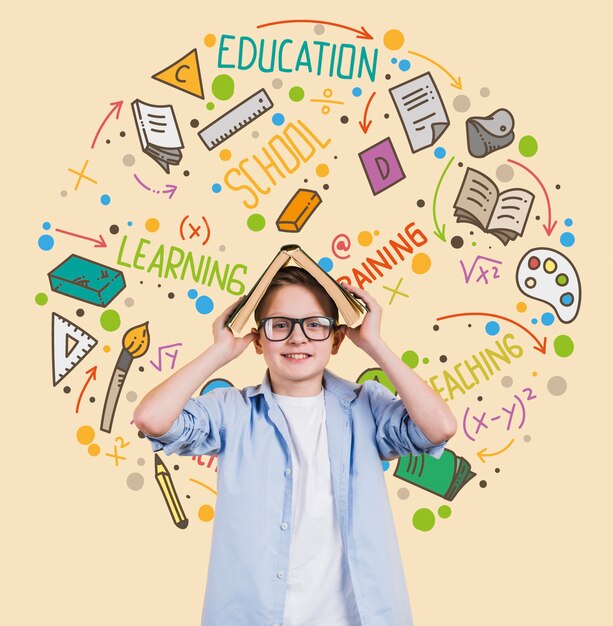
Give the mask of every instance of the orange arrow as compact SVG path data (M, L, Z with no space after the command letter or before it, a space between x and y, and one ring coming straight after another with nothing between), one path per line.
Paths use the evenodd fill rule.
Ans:
M88 378L80 393L77 403L76 408L76 413L79 413L80 404L85 390L91 380L96 380L97 366L94 366L85 372L89 374Z
M408 51L408 54L412 54L416 56L420 57L432 63L438 67L448 75L452 80L451 86L460 90L462 90L462 82L460 77L454 77L448 70L438 63L432 59L415 51Z
M546 353L546 348L547 338L545 337L542 342L528 329L519 323L509 318L500 315L483 312L468 312L464 313L461 313L444 316L436 318L437 321L463 316L481 316L492 317L504 320L517 326L531 336L537 345L534 349L544 354Z
M257 28L261 28L276 25L292 23L306 23L323 24L338 27L357 33L357 39L373 39L372 35L362 26L359 30L348 26L332 22L318 20L300 19L295 20L286 20L267 23L258 25Z
M490 453L486 453L487 448L484 448L477 453L477 455L482 462L485 463L484 457L490 457L498 455L502 453L508 449L513 443L515 439L511 439L511 441L502 449L496 452Z
M95 145L99 135L103 127L115 111L117 120L119 117L123 103L123 101L118 101L110 103L112 108L111 109L102 122L96 133L96 134L90 147L93 149Z
M370 97L368 101L364 111L363 120L358 123L364 134L368 133L368 130L372 123L372 120L366 121L369 107L376 93L377 92L373 92Z

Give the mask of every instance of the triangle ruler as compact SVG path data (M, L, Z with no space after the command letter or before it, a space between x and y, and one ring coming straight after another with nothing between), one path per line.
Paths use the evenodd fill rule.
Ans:
M80 361L97 345L98 341L85 331L53 311L52 316L52 349L53 383L54 387L71 371L77 366Z

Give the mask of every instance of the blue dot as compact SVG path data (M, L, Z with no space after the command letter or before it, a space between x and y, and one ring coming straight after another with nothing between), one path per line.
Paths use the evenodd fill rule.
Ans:
M554 316L551 312L547 312L543 314L542 313L541 320L542 324L546 326L549 326L553 324L554 320Z
M331 271L334 265L333 260L328 257L322 257L318 262L318 264L324 271L329 272Z
M215 193L220 193L222 189L222 186L218 183L216 183L212 185L212 191Z
M574 299L573 295L570 293L564 293L560 299L561 303L565 306L569 306L573 303Z
M207 382L200 391L200 395L204 395L209 392L215 389L224 388L228 388L233 386L229 381L222 379L214 379Z
M356 97L358 97L362 95L362 89L359 87L354 87L352 90L352 95Z
M133 224L133 222L132 221L128 221L127 224L127 226L131 227Z
M446 155L446 150L442 147L437 147L434 151L434 156L438 159L443 159Z
M382 461L382 468L384 472L388 470L390 466L390 462L388 461Z
M560 237L560 242L563 246L568 247L572 246L575 242L575 237L572 233L568 232L564 232Z
M395 57L394 57L391 59L391 63L394 64L398 63L397 62L397 58Z
M275 126L280 126L284 123L285 119L284 115L280 113L275 113L272 117L272 121Z
M106 194L104 194L100 197L100 201L102 205L109 205L111 201L111 199L110 195Z
M536 318L532 318L531 321L532 324L535 325L539 322L538 321Z
M193 300L197 298L198 297L198 293L196 289L190 289L187 293L188 297Z
M570 218L566 218L564 221L564 225L568 227L572 226L573 224L573 220Z
M485 326L485 330L488 335L493 336L497 335L500 331L500 326L498 322L494 321L489 321Z
M51 226L50 222L45 222L42 224L42 228L45 230L49 230L51 227Z
M212 300L207 296L200 296L195 303L196 309L199 313L203 314L207 314L211 312L214 308L214 304Z
M405 72L409 70L411 66L411 64L409 60L403 59L405 60L401 60L398 66L401 71Z
M38 240L38 245L41 250L47 251L52 249L54 245L54 238L49 235L41 235Z

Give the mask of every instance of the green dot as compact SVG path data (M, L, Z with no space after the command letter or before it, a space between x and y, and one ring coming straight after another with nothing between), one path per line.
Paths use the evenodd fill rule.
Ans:
M450 517L451 515L451 509L450 507L446 505L441 505L438 510L438 514L442 519L446 519Z
M412 369L414 369L419 363L419 358L416 352L410 350L403 353L402 357L402 361Z
M214 96L220 100L228 100L234 95L234 81L231 76L224 74L220 74L212 81L211 90Z
M421 508L416 511L413 516L412 521L414 527L418 530L426 532L430 530L434 527L435 521L435 517L433 512L429 509L425 508Z
M36 294L35 299L36 304L40 306L44 306L48 301L48 297L45 293L39 292L41 293Z
M116 330L120 327L121 321L119 313L114 310L110 309L103 312L100 316L100 323L103 329L111 332Z
M522 156L528 157L532 157L537 153L538 149L538 142L533 136L527 135L521 138L518 145L519 151Z
M429 363L429 359L428 357L424 357L422 361L423 364L426 365Z
M569 336L565 335L560 335L555 338L553 343L555 352L557 355L564 358L569 356L573 353L574 349L574 344L572 340Z
M304 97L304 90L303 88L298 86L293 86L289 91L289 97L293 102L297 102L301 101Z
M559 274L556 278L556 283L561 286L565 286L568 282L568 276L564 274Z
M472 245L474 247L478 244L476 242L472 242L471 246Z
M207 110L211 111L212 110L215 108L215 104L212 102L207 102L206 106Z
M265 218L260 214L253 214L249 216L247 221L247 225L249 229L255 232L261 231L265 226Z

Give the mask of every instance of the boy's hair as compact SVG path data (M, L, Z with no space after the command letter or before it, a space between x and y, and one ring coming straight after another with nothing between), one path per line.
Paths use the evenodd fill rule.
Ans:
M334 318L335 323L338 323L338 308L335 302L321 285L311 274L301 267L293 266L286 266L277 271L265 293L256 307L254 313L256 323L259 323L265 303L270 293L276 288L287 285L301 285L311 289L325 303L328 314Z

